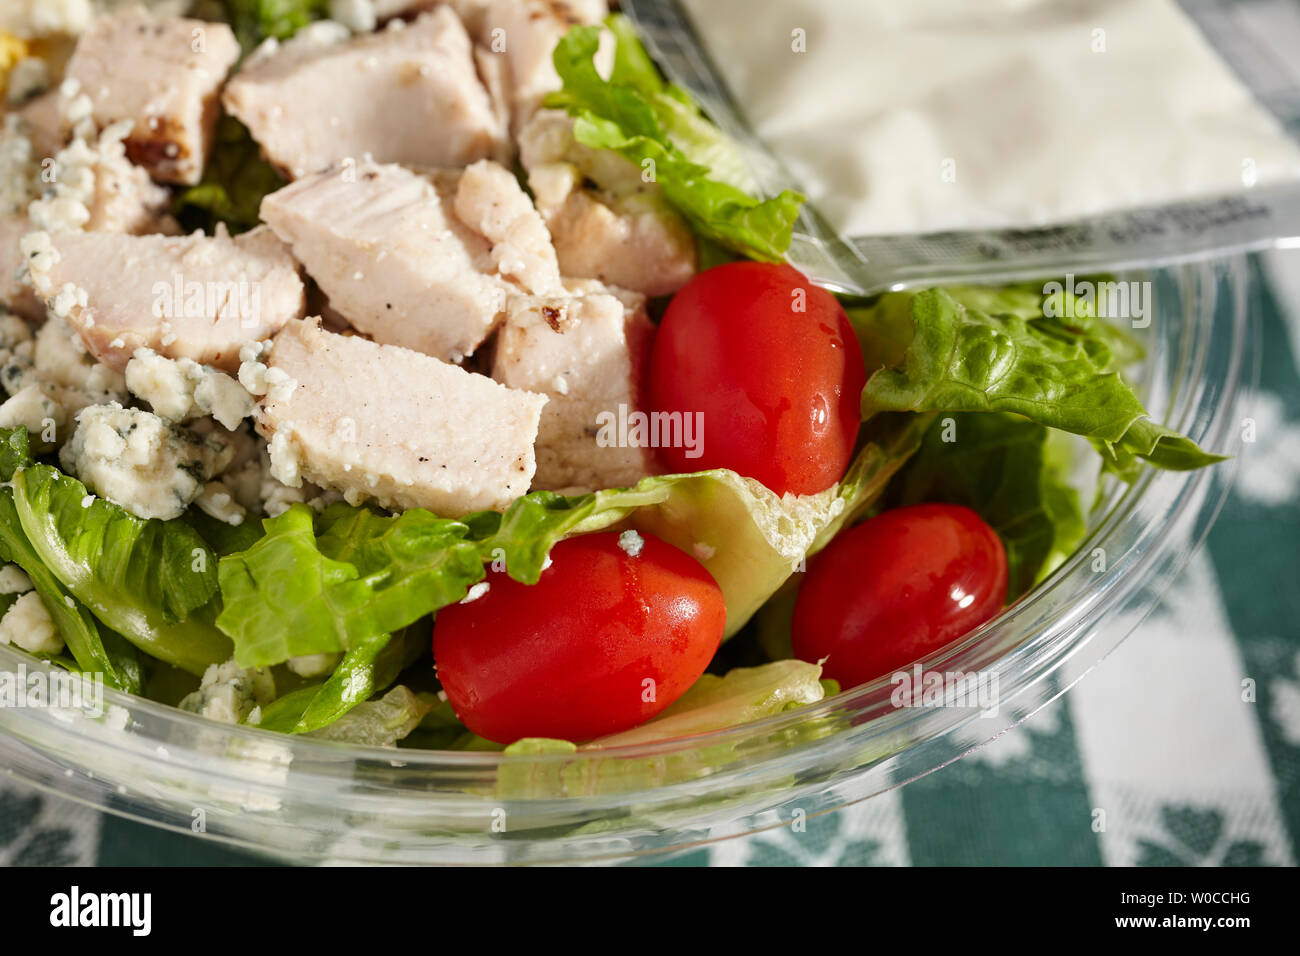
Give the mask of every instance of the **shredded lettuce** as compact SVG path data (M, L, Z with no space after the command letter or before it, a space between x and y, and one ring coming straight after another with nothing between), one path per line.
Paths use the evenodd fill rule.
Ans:
M1041 425L1089 437L1112 468L1140 458L1160 468L1183 470L1210 465L1224 457L1204 452L1193 441L1149 420L1146 411L1115 368L1114 336L1104 332L1102 321L1079 316L1068 323L1059 318L1013 312L988 313L967 305L943 289L885 294L875 306L850 311L872 374L861 397L864 421L883 411L1013 412Z
M563 82L562 89L547 96L546 105L566 110L574 119L574 139L591 148L612 150L640 167L644 175L659 185L665 198L684 216L700 236L754 259L778 262L790 244L793 225L805 197L788 190L766 201L754 197L756 188L735 145L702 115L684 91L663 81L625 18L615 14L606 22L616 41L614 67L609 80L602 79L595 65L601 30L593 26L575 26L564 36L553 53L553 63Z

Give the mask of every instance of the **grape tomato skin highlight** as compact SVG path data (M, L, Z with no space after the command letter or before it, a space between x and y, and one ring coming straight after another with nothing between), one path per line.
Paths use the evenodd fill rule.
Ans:
M526 737L547 737L579 742L633 728L658 714L686 691L705 670L721 643L726 614L721 590L707 570L692 557L648 533L621 541L619 532L600 532L560 541L551 551L551 562L535 585L519 584L502 571L487 574L488 590L474 600L441 609L434 622L433 649L438 676L456 715L474 733L502 744Z
M972 510L954 505L924 504L888 510L848 530L811 559L796 599L792 623L792 642L795 656L810 663L825 659L824 673L847 689L898 671L957 640L997 614L1006 602L1007 564L1004 546L994 531Z
M659 456L670 473L726 468L757 480L778 495L819 493L837 483L849 465L860 425L860 399L866 376L860 347L846 313L831 293L819 287L787 264L738 262L717 266L698 274L672 297L656 335L649 365L647 396L652 411L702 415L704 437L701 449L662 448Z

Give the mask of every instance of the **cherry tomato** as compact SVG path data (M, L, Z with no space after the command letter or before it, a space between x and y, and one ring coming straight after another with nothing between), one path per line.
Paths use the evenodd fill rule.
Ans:
M443 608L436 616L433 649L438 674L453 710L472 732L496 742L509 743L524 737L548 737L580 741L636 727L657 714L682 695L702 674L720 645L726 617L722 592L708 571L689 555L651 535L641 535L641 550L633 556L635 541L621 547L617 532L583 535L560 542L551 550L551 563L534 586L522 585L501 572L488 574L489 590L476 600Z
M849 464L860 422L860 395L866 380L861 350L845 312L832 295L786 264L738 262L713 267L693 277L673 298L660 325L650 360L648 398L653 411L702 413L703 440L695 447L662 448L663 463L672 471L685 472L721 467L758 480L775 493L818 493L839 481Z
M994 531L972 510L954 505L924 504L888 510L843 534L810 561L795 603L792 634L795 657L812 662L825 658L825 674L847 688L899 670L958 639L997 614L1006 600L1007 564L1004 546Z

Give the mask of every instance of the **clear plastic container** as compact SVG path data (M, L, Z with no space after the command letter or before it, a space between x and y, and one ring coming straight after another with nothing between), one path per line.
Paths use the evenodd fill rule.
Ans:
M576 862L645 857L784 824L793 806L810 815L873 796L943 766L1007 730L1071 686L1140 623L1188 560L1219 510L1234 468L1230 463L1191 473L1146 471L1134 485L1104 484L1083 546L1032 593L953 647L922 662L925 669L996 674L1000 704L994 715L957 707L902 709L891 704L891 686L885 679L802 709L732 729L655 744L565 755L506 757L497 753L398 751L295 738L215 722L107 690L103 716L46 708L0 708L0 758L11 776L114 813L289 860L406 863ZM1139 379L1152 414L1213 450L1235 452L1244 400L1256 375L1247 263L1238 257L1127 277L1154 282L1155 309ZM36 666L26 656L0 646L0 670Z

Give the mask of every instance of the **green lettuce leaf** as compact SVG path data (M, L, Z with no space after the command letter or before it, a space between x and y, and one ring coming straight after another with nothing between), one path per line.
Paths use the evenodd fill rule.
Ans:
M173 212L187 229L201 228L212 234L217 223L223 223L232 234L244 232L259 224L261 198L283 186L286 180L262 157L260 148L247 129L233 117L223 115L217 125L213 148L201 182L180 192L173 201Z
M722 590L727 609L726 636L734 634L795 569L817 537L842 510L837 487L817 495L779 498L757 481L720 469L690 474L646 477L631 489L607 490L570 498L540 491L514 502L502 517L500 527L484 541L484 556L490 560L502 560L509 575L527 585L536 582L551 546L566 536L599 530L617 524L655 535L698 559L709 571Z
M729 765L746 757L747 744L731 742L703 744L685 751L637 760L601 759L600 750L618 745L641 744L717 730L781 713L823 699L827 689L820 677L821 666L787 659L760 667L732 669L723 677L706 675L663 714L638 728L579 746L567 741L542 738L525 738L506 747L498 773L497 794L499 798L556 798L635 791L698 778L705 773L722 771ZM792 747L833 734L843 726L837 718L827 718L804 722L779 734ZM538 762L537 756L572 756L572 761ZM777 790L793 782L793 778L774 785Z
M663 83L626 19L616 15L607 22L616 39L615 66L608 82L598 74L594 58L599 45L600 28L576 25L557 45L552 60L564 86L545 100L548 106L564 109L575 119L574 134L577 141L592 148L612 150L645 170L650 168L664 195L701 236L755 259L778 261L790 244L793 225L805 197L788 190L773 198L761 201L751 194L756 191L737 148L701 114L684 91Z
M478 545L470 539L467 523L438 517L418 508L393 517L339 503L318 518L309 506L296 505L278 517L264 521L265 535L248 550L223 557L218 568L224 607L216 623L234 642L236 659L241 666L271 666L300 655L351 651L367 640L400 630L441 607L459 600L485 575Z
M645 743L703 733L736 726L822 700L826 690L821 681L822 666L792 659L778 661L760 666L732 669L723 677L706 673L680 698L658 716L637 728L597 739L585 745L582 749L589 749Z
M1020 417L996 414L956 413L933 422L918 453L904 466L890 492L890 504L905 505L926 502L941 502L966 506L980 514L1000 536L1008 557L1008 601L1013 601L1027 591L1079 545L1085 530L1078 493L1066 483L1047 451L1048 429Z
M416 694L406 687L399 685L379 698L359 703L347 713L331 723L310 733L313 737L371 746L392 747L418 727L424 717L437 703L437 698L427 693Z
M0 481L9 482L18 469L31 465L33 461L30 450L29 437L26 427L19 427L0 429Z
M973 310L990 314L1012 314L1042 322L1044 328L1065 324L1055 317L1071 315L1070 326L1088 333L1082 342L1100 371L1118 371L1130 366L1143 357L1143 349L1136 337L1119 325L1096 318L1097 303L1063 291L1049 295L1044 292L1044 284L1026 282L1000 286L961 286L945 287L945 291L960 303ZM1110 277L1096 276L1090 279L1095 283Z
M246 520L237 525L233 525L209 515L195 507L191 507L181 518L220 556L247 550L263 536L263 529L259 520Z
M130 693L139 693L141 688L141 669L135 649L115 634L101 631L95 618L62 584L50 571L32 547L23 531L14 502L13 489L0 487L0 561L17 564L29 578L53 621L79 671L90 675L101 675L106 685Z
M242 48L246 54L267 38L286 39L311 22L326 15L328 8L328 0L219 0L226 19L231 25Z
M1089 437L1112 462L1135 456L1161 468L1186 469L1212 464L1224 458L1201 450L1193 442L1150 421L1140 402L1114 369L1115 354L1109 340L1095 332L1100 320L1091 323L1005 312L992 315L967 306L943 289L912 293L889 293L874 307L850 310L872 374L862 395L864 421L883 411L1013 412L1041 425Z
M381 634L363 639L347 652L331 674L324 682L303 687L265 706L258 727L288 733L309 733L326 727L377 692L387 688L429 645L428 630L411 626L397 635Z
M19 469L12 478L14 512L35 555L62 585L108 627L151 656L196 674L230 656L230 643L211 622L216 585L216 556L195 531L182 521L141 520L108 501L90 495L83 484L46 464Z

